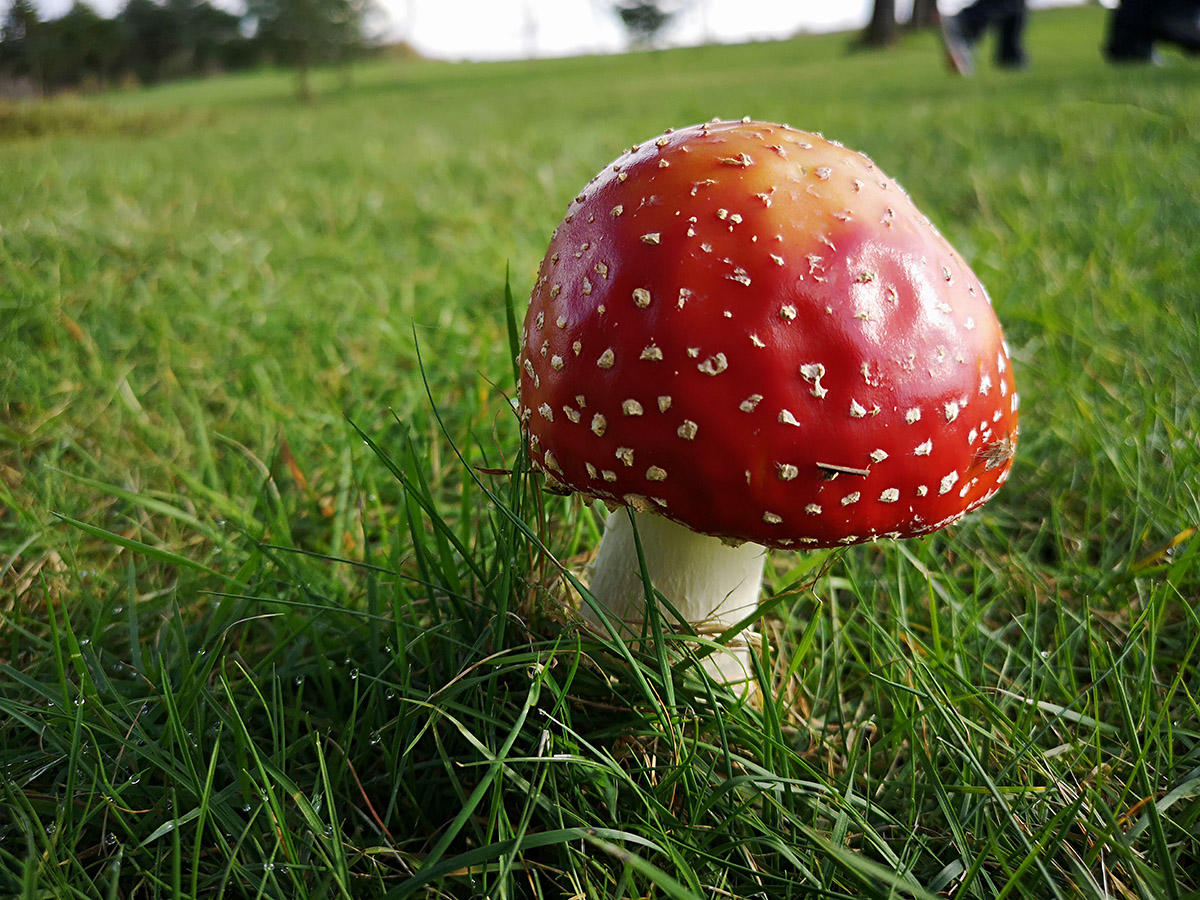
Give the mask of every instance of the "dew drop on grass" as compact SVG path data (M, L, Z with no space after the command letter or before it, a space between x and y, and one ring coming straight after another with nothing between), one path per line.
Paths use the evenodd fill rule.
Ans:
M80 646L86 646L91 643L91 639L86 637L79 640Z
M304 675L297 675L294 679L294 684L297 686L301 686L304 682Z
M385 693L385 699L390 701L394 699L396 695L393 689L389 688Z
M370 735L370 744L373 746L379 745L381 742L381 735L379 731L372 731Z
M45 827L45 831L47 835L52 835L56 832L57 828L56 823L52 822Z
M356 667L350 671L349 676L352 681L356 680L359 676L359 671Z
M1044 660L1048 660L1050 657L1049 651L1043 650L1039 652L1039 656Z

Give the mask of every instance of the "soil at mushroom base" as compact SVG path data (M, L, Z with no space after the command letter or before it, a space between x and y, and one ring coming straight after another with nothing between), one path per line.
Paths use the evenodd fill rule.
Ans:
M752 610L761 578L762 554L728 549L730 541L782 548L820 547L929 533L986 502L1007 479L1017 438L1017 398L1008 353L987 293L968 266L898 187L865 157L820 136L765 122L712 122L675 131L632 148L599 173L572 202L550 243L531 296L521 355L521 415L534 463L561 485L681 526L696 540L657 526L653 533L670 544L650 570L655 587L694 624L728 626ZM635 630L642 621L641 570L617 530L621 511L610 519L591 583L602 605ZM704 588L682 572L731 553L737 564Z

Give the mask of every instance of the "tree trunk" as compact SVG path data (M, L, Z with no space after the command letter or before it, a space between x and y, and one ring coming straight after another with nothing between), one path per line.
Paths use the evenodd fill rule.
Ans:
M879 47L889 45L896 40L898 32L895 11L895 0L874 0L874 5L871 20L862 34L860 40L861 45L869 47Z
M911 14L907 24L908 29L918 29L931 27L937 23L938 17L937 0L914 0Z

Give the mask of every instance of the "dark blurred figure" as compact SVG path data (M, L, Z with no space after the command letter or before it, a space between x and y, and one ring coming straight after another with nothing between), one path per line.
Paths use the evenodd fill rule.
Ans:
M988 29L995 27L997 38L995 60L998 66L1009 69L1023 69L1029 62L1022 43L1027 17L1025 0L976 0L955 15L941 17L941 25L949 63L958 74L971 75L974 69L974 46Z
M1110 16L1104 54L1110 62L1121 63L1155 62L1154 43L1159 42L1173 43L1192 54L1200 53L1200 0L1122 0Z

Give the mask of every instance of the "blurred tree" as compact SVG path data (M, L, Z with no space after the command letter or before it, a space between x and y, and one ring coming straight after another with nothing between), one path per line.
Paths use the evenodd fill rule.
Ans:
M365 47L364 27L371 0L247 0L247 16L254 25L257 37L279 61L295 65L297 72L297 95L305 101L313 98L310 75L311 66L321 62L346 62Z
M614 5L614 9L628 33L631 47L644 48L653 46L657 36L662 29L680 10L677 4L669 4L663 0L619 0Z
M101 17L86 3L76 2L66 14L55 20L40 21L30 0L17 0L7 13L0 36L0 72L10 77L30 79L37 91L44 92L51 89L79 85L94 87L102 85L114 75L120 58L121 44L118 30L112 21Z
M177 57L183 55L180 23L174 10L150 0L129 0L117 17L125 42L125 65L143 83L153 82L172 74L179 74L182 67ZM175 65L170 65L174 58Z
M76 0L68 12L59 18L45 23L41 27L43 39L44 78L51 87L82 85L89 87L99 87L115 76L122 54L119 27L112 20L103 18L90 6L80 0Z
M0 29L0 39L7 43L15 43L24 41L40 22L36 9L30 0L13 0Z
M215 7L205 0L167 0L166 8L176 35L176 46L173 57L168 61L171 68L179 71L203 73L223 70L237 67L239 58L245 54L239 45L247 43L240 30L241 21L238 16Z
M898 33L897 22L895 12L895 0L874 0L871 19L866 27L859 37L858 45L868 47L879 47L892 44L897 39Z
M42 47L41 21L31 0L14 0L0 29L0 73L13 76L30 78L40 91L45 89L43 70L44 66Z
M246 67L255 62L255 45L242 34L240 17L202 1L193 6L195 69L200 72L226 71Z
M241 17L214 7L208 0L130 0L114 18L104 18L83 0L77 0L67 13L56 20L40 21L33 0L14 0L0 24L0 75L8 79L6 86L0 78L0 90L22 91L22 80L37 92L79 86L101 87L130 74L142 82L249 67L262 60L262 44L243 35Z
M939 14L937 7L937 0L914 0L910 16L907 22L907 28L914 29L931 27L937 23Z

